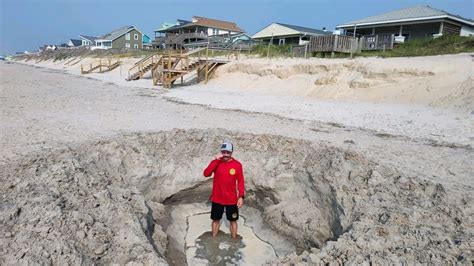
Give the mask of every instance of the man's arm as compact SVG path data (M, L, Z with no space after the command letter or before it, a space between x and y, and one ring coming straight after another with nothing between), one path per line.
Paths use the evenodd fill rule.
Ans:
M217 167L219 165L220 161L221 160L215 159L210 162L210 163L204 171L203 174L206 177L210 177Z
M239 170L241 171L237 171L237 181L238 193L239 193L238 197L240 198L244 198L245 194L245 189L244 178L242 165Z

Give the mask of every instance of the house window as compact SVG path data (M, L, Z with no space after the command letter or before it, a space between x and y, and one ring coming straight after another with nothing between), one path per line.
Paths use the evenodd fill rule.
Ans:
M125 43L125 48L130 48L130 43Z
M134 44L134 49L138 49L138 47L139 49L138 44Z
M138 34L134 34L134 40L138 40Z
M126 33L125 38L126 40L130 40L130 33Z

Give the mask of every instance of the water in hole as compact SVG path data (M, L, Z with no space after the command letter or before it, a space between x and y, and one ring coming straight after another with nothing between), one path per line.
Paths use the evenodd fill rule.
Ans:
M238 223L238 238L232 239L230 235L229 222L223 218L218 236L214 239L210 230L210 213L203 213L194 215L188 217L188 231L186 237L186 255L188 265L219 265L238 264L255 265L264 263L266 261L276 257L275 251L271 245L257 237L251 228L245 224L245 220L243 216L240 217Z

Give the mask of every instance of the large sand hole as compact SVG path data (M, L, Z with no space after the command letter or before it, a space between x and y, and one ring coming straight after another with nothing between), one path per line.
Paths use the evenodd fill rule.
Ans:
M29 156L4 168L1 173L1 189L0 236L3 244L0 249L0 264L30 263L49 264L176 264L257 264L278 259L294 252L301 254L305 252L320 253L343 261L364 262L369 254L371 259L380 258L379 262L391 261L387 253L421 262L429 258L461 260L469 256L463 248L464 238L470 236L464 231L463 214L456 206L448 206L444 200L446 193L441 185L422 182L400 175L397 171L369 161L361 154L317 143L271 135L257 135L216 129L212 130L174 130L163 132L134 134ZM232 140L236 148L234 155L244 166L247 194L239 223L239 239L230 239L228 227L224 218L218 239L210 238L209 197L213 180L203 178L202 173L223 140ZM446 238L453 239L449 247L443 242ZM429 232L429 240L422 237L423 232Z
M216 238L212 238L210 227L210 212L211 204L208 200L212 182L207 181L195 187L181 191L166 199L163 203L165 207L165 213L162 226L168 237L168 245L166 255L170 263L178 265L218 265L235 264L258 265L295 251L295 246L283 236L266 226L262 219L262 212L254 207L246 206L240 211L241 215L238 221L238 239L232 239L230 235L229 223L224 216L221 222L220 230Z

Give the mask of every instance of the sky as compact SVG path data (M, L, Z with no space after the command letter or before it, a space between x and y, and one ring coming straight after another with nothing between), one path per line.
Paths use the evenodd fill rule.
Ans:
M320 29L325 27L329 30L334 29L336 25L357 19L415 5L426 5L468 18L472 19L474 15L474 0L433 0L429 1L407 0L278 0L271 1L267 0L150 0L0 0L0 54L11 53L28 50L33 51L43 44L58 44L73 39L79 39L78 34L89 35L101 35L126 25L134 25L150 37L154 38L154 30L164 22L175 22L177 18L190 20L193 15L232 21L249 33L253 34L273 22L278 22Z

